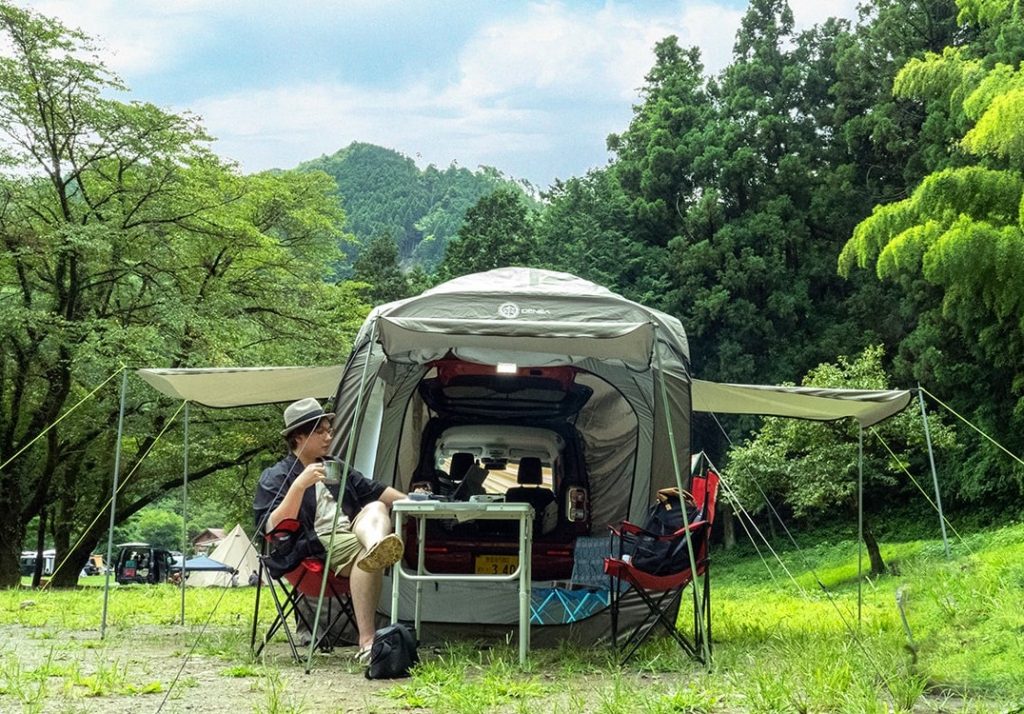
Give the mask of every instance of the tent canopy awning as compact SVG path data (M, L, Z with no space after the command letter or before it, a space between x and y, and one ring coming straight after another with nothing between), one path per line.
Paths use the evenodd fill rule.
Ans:
M908 390L865 390L783 386L730 384L693 380L691 396L693 411L723 414L745 414L790 417L824 421L853 417L863 426L870 426L904 409L912 396ZM329 398L335 394L343 369L342 364L323 367L284 367L165 369L141 369L137 372L149 384L167 396L219 408L290 402L309 397Z
M192 369L139 369L138 373L142 379L160 392L170 397L218 408L235 407L290 402L309 397L328 398L334 396L343 371L343 364L318 367L196 368Z
M867 390L782 386L729 384L693 380L691 395L693 411L723 414L746 414L789 417L825 421L854 417L862 427L871 426L897 413L906 407L911 397L910 390Z

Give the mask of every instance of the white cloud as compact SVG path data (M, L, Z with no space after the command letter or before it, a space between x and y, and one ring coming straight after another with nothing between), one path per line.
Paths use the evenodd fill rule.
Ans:
M166 70L174 65L183 54L200 41L212 39L205 28L202 0L172 0L165 2L151 2L136 0L129 7L117 0L34 0L28 4L33 11L56 18L69 27L80 29L95 39L103 50L104 61L110 69L121 75L139 75Z
M642 15L636 8L610 5L590 14L558 3L533 3L515 19L483 25L460 52L454 81L444 85L428 72L407 86L364 88L351 83L312 83L209 97L190 104L218 139L217 150L240 161L245 170L294 165L300 160L333 151L354 140L374 142L422 157L423 161L444 165L456 158L465 165L491 164L544 182L554 177L530 172L530 166L571 144L591 146L587 156L570 157L559 175L581 172L604 161L604 137L625 127L631 105L653 62L653 45L664 36L678 34L682 45L698 44L706 48L708 71L716 71L728 61L732 38L742 13L710 4L685 6L679 13L655 17Z
M361 83L359 78L332 73L335 79L307 80L242 91L235 86L205 97L176 97L173 102L202 116L209 131L219 138L215 150L239 161L244 170L286 167L357 140L382 144L442 166L457 158L463 165L489 164L540 182L577 173L605 161L604 137L624 128L653 59L653 47L661 38L674 33L682 46L699 46L707 73L714 74L727 65L743 11L712 0L677 0L676 5L608 2L594 9L554 0L505 5L502 21L487 20L486 4L474 11L484 19L458 52L456 66L437 66L430 57L409 58L421 64L421 75L390 85ZM233 28L244 23L253 39L272 47L283 28L329 21L344 26L360 10L402 22L403 4L382 5L380 0L350 0L334 6L318 0L291 0L286 18L279 18L282 5L268 0L30 0L31 7L95 36L113 52L107 65L130 80L172 74L189 59L230 52ZM798 28L803 29L835 13L853 18L856 0L791 0ZM317 77L318 67L307 67L307 76Z
M855 20L857 16L856 7L859 0L788 0L794 15L795 30L800 31L809 28L824 21L830 17L840 17Z

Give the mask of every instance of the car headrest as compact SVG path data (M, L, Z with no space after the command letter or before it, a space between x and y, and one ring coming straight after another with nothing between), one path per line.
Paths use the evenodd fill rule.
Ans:
M450 476L453 481L461 481L470 467L474 464L475 458L472 453L464 452L458 452L452 455L450 468L449 472Z
M523 457L519 463L517 480L520 485L542 485L542 471L540 458L535 457Z

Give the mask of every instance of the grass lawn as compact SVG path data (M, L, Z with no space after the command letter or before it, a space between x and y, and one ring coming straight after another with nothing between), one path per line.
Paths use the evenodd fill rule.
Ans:
M254 589L187 591L187 626L180 626L180 592L170 586L122 587L111 592L106 640L97 637L102 603L102 576L73 591L0 590L0 711L53 712L189 711L324 712L344 711L533 712L872 712L1024 712L1024 524L976 534L954 544L953 558L946 561L940 541L884 543L883 554L895 573L862 583L864 602L859 624L857 610L856 543L848 540L780 554L793 579L775 562L770 573L756 553L742 549L713 555L714 666L709 670L681 655L670 641L651 642L628 667L616 667L605 648L534 650L525 672L518 667L515 645L454 642L435 649L421 648L422 661L411 679L369 683L344 649L317 660L311 677L290 661L285 644L275 642L259 661L249 655L248 632ZM897 604L898 592L906 618L905 628Z

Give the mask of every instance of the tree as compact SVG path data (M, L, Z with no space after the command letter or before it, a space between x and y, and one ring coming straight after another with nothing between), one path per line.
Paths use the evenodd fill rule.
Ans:
M377 305L410 296L408 283L398 263L398 250L394 240L390 235L374 237L362 248L354 266L353 279L368 284L364 293L369 304Z
M443 260L438 269L438 278L445 280L462 275L513 265L530 265L536 252L536 240L531 215L520 190L509 188L502 188L483 198L467 212L464 224L460 229L456 240L449 242Z
M970 394L972 404L960 404L1011 449L1019 452L1024 443L1021 433L1024 420L1024 293L1019 276L1024 266L1024 175L1020 169L1024 154L1024 76L1017 65L1001 62L1009 56L1019 63L1024 46L1013 52L1004 40L1020 36L1024 13L1015 3L961 0L962 18L987 26L975 43L910 60L898 73L893 89L899 97L918 100L928 107L939 106L961 129L961 138L949 151L949 165L928 174L906 199L879 206L859 225L838 260L844 275L873 263L878 277L905 286L918 277L937 290L942 301L926 313L913 340L923 358L917 372L918 379L932 378L946 394ZM972 495L1024 492L1024 470L1001 465L982 479L973 465L961 474L962 492ZM935 361L938 351L953 351L960 359Z
M420 171L412 159L395 151L366 143L355 142L334 154L301 164L299 170L324 171L336 180L340 199L348 217L347 227L357 239L347 252L357 260L359 251L373 239L383 235L391 235L398 249L398 262L406 270L416 265L428 272L435 270L443 256L446 244L456 236L467 210L479 200L501 186L514 187L525 193L528 187L512 181L493 168L480 166L475 172L452 164L443 170L431 165ZM348 275L349 266L342 266L339 273Z
M205 134L194 117L173 115L149 104L113 99L125 87L97 61L89 39L53 20L0 3L0 34L10 50L0 60L0 445L0 587L17 583L17 550L27 522L45 511L60 561L82 562L100 537L110 491L119 379L104 383L122 365L293 363L296 349L307 362L337 360L363 309L347 287L323 282L338 255L343 217L334 200L335 185L324 174L239 175L208 152ZM168 402L133 384L129 393L123 478L132 477L118 497L120 514L126 518L181 482L178 434L161 435L170 424ZM247 463L276 441L265 410L206 419L200 411L193 420L193 480ZM66 568L53 579L56 585L73 583L77 572ZM82 399L82 404L70 417L56 421Z
M766 419L757 434L729 452L729 468L732 483L743 503L758 504L752 511L761 512L767 508L761 495L762 490L776 506L785 504L798 519L821 523L856 509L859 471L857 425L850 423L822 424L808 421L770 417ZM907 486L901 477L903 468L908 467L921 473L926 469L924 434L918 414L912 410L907 410L867 430L864 436L864 488L866 513L891 507L907 497ZM833 388L887 389L889 385L882 364L883 350L873 346L852 361L840 356L837 363L822 363L805 376L802 385ZM935 415L930 415L929 426L934 448L939 451L954 449L955 433ZM878 575L886 570L869 518L865 515L864 540L871 564L871 574ZM871 436L875 432L897 452L915 455L896 463L882 444Z
M555 183L546 195L548 206L538 218L536 229L538 246L536 264L577 275L609 288L629 298L650 306L662 305L668 285L665 275L664 252L660 247L637 239L631 229L633 225L631 201L622 189L614 170L600 169L589 172L586 176Z

